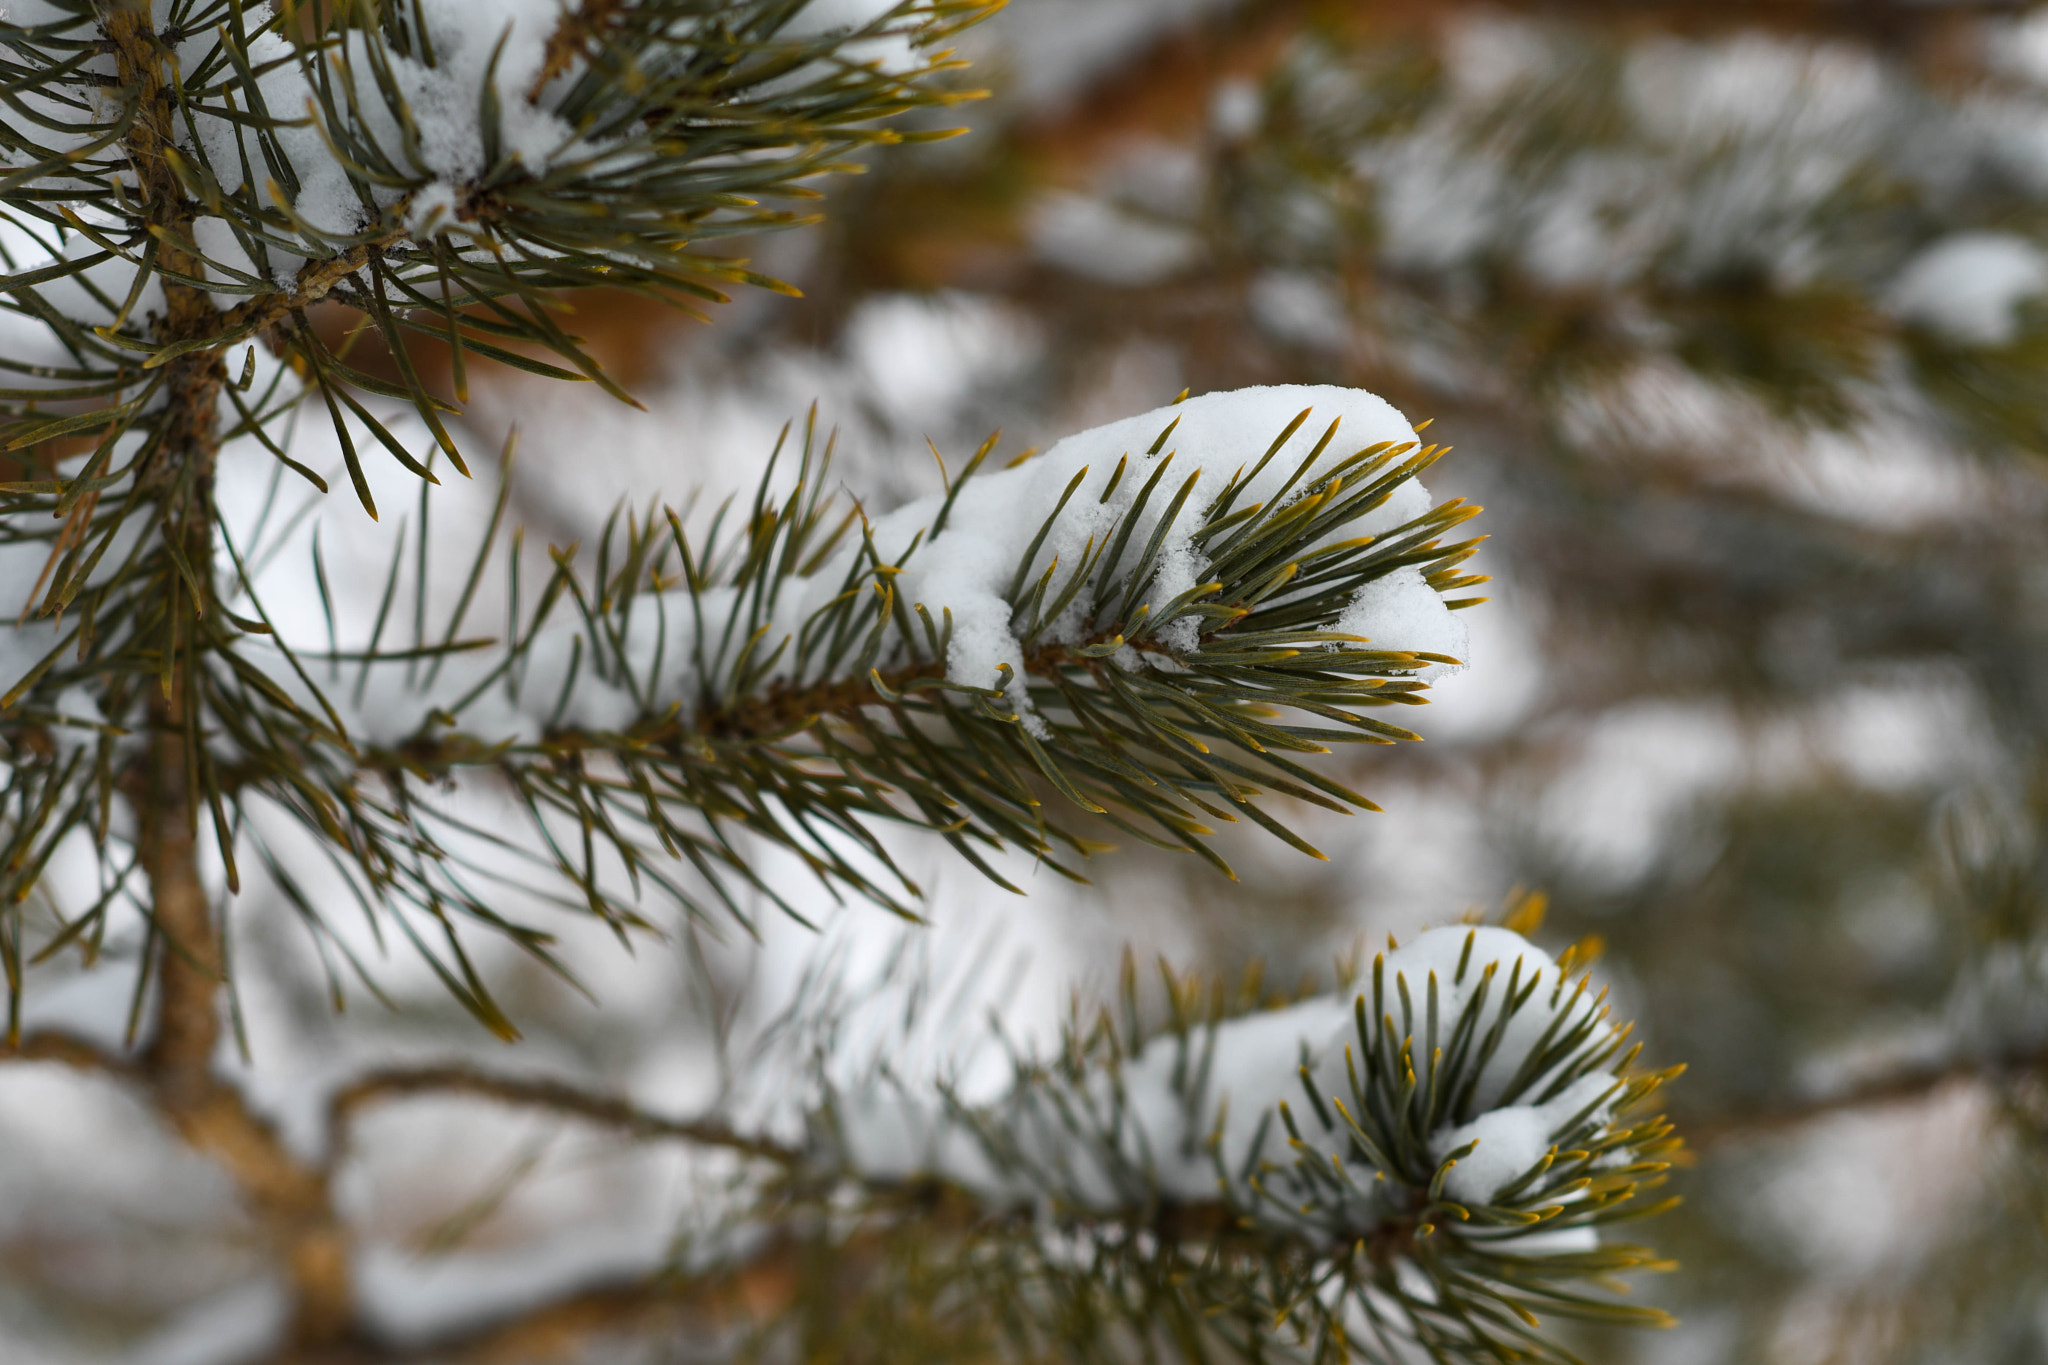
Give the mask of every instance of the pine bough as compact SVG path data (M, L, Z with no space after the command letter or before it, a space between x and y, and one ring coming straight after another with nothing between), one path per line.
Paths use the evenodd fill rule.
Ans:
M1555 962L1507 927L1447 927L1385 952L1335 993L1268 1008L1166 973L1167 1027L1146 1029L1128 960L1119 1009L1070 1032L1054 1065L1022 1065L1007 1096L978 1107L882 1078L832 1093L812 1121L813 1161L873 1186L941 1184L971 1197L982 1234L959 1259L962 1276L1007 1296L1006 1328L1029 1353L1056 1343L1092 1360L1110 1327L1235 1359L1291 1347L1310 1360L1570 1362L1575 1357L1540 1329L1548 1317L1663 1326L1664 1314L1587 1291L1587 1281L1618 1289L1617 1275L1669 1268L1642 1246L1602 1242L1601 1231L1660 1211L1639 1196L1660 1184L1679 1141L1642 1106L1671 1074L1632 1071L1636 1050L1588 984L1581 952Z
M310 892L279 831L307 831L374 928L406 937L484 1024L514 1033L463 949L464 927L500 931L546 959L549 934L502 911L506 887L556 886L559 903L630 931L653 900L739 915L757 898L801 912L758 867L764 847L794 855L826 885L913 915L919 891L893 864L883 825L931 830L998 882L997 850L1019 849L1070 877L1111 831L1224 862L1208 841L1218 823L1248 820L1314 854L1269 802L1374 809L1310 761L1337 746L1414 738L1387 718L1464 660L1465 504L1433 505L1416 478L1437 456L1385 402L1350 390L1277 388L1204 396L1086 433L996 472L992 437L937 496L877 517L827 496L829 447L808 424L747 506L627 515L532 584L500 496L444 611L428 611L447 537L396 532L373 626L344 639L319 546L269 522L282 479L328 486L295 452L293 414L324 411L363 512L378 517L364 455L376 446L428 486L467 466L451 432L468 355L617 389L550 308L564 288L628 288L687 305L754 276L701 244L795 222L804 181L901 134L886 116L959 99L940 40L993 8L989 0L808 5L799 0L427 0L269 6L240 0L16 0L0 23L0 405L0 564L27 600L0 642L0 907L12 1038L30 959L99 945L123 906L149 925L138 989L177 966L207 1012L219 948L190 844L210 829L233 894L252 855L335 961L354 961L330 896ZM1532 1311L1628 1314L1563 1286L1644 1261L1592 1239L1653 1176L1664 1128L1625 1117L1658 1078L1630 1076L1620 1034L1559 965L1495 930L1426 938L1374 965L1369 991L1268 1012L1097 1030L991 1110L845 1095L827 1109L817 1160L871 1182L940 1179L995 1207L1046 1206L1066 1221L965 1267L1130 1288L1119 1304L1179 1304L1257 1355L1277 1319L1323 1356L1354 1346L1389 1360L1558 1358ZM67 840L90 848L100 890L32 944L21 908ZM383 340L399 378L364 371L314 316L325 306ZM215 492L266 462L271 492L249 522ZM430 390L413 360L416 340L446 347L455 402ZM318 603L271 591L284 549L308 561ZM524 829L479 819L465 792L510 792ZM470 619L485 582L505 584L502 632Z

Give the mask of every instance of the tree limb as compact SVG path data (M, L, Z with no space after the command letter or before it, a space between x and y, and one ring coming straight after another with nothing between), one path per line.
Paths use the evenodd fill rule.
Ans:
M2048 1074L2048 1043L2028 1049L2001 1052L1988 1057L1955 1058L1939 1063L1914 1066L1823 1096L1761 1108L1720 1118L1701 1117L1683 1121L1690 1147L1701 1150L1803 1127L1839 1114L1923 1101L1939 1090L1970 1083L1993 1084Z
M557 1080L495 1076L460 1065L386 1069L364 1075L336 1094L329 1104L329 1131L336 1132L362 1108L382 1101L421 1096L462 1095L492 1100L509 1106L540 1109L623 1131L636 1138L678 1140L725 1149L791 1166L801 1161L802 1152L769 1139L745 1135L716 1120L681 1120L653 1114L622 1099L585 1090Z
M155 965L158 1011L155 1034L135 1069L162 1118L189 1146L219 1162L254 1208L293 1286L289 1337L295 1348L317 1348L346 1331L354 1311L347 1243L324 1175L298 1161L237 1090L214 1074L225 953L213 903L199 871L198 841L210 762L200 739L198 669L208 614L218 610L212 591L214 472L221 441L219 396L227 378L216 335L224 317L203 289L168 278L156 339L176 349L166 364L165 411L152 453L137 474L137 488L156 502L165 554L155 571L166 610L161 674L149 687L150 742L121 779L122 791L136 813L138 858L151 892L145 970ZM172 277L199 278L199 263L174 243L189 239L195 213L170 165L168 149L176 144L175 105L165 81L169 48L144 0L121 0L100 22L133 113L125 145L138 179L138 214L168 242L160 267ZM216 784L213 819L221 820Z
M0 1063L15 1061L59 1063L80 1071L98 1073L122 1079L133 1080L137 1074L134 1064L81 1037L59 1030L36 1030L11 1044L0 1038Z

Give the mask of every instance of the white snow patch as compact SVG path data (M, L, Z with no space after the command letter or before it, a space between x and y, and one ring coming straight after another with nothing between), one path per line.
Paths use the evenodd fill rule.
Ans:
M1021 374L1039 357L1040 337L1034 320L1022 312L980 295L951 292L932 296L889 294L870 297L857 308L845 327L845 347L875 403L897 428L943 428L965 401Z
M2000 747L1969 683L1953 671L1938 669L1901 671L1894 676L1838 689L1813 708L1810 722L1823 753L1864 786L1897 791L1934 786L1995 763Z
M2038 10L2004 27L2003 31L1989 36L1982 49L1987 60L1996 68L2022 77L2039 85L2048 86L2048 12Z
M1370 145L1353 156L1353 172L1375 185L1382 237L1381 252L1387 263L1403 269L1446 270L1466 263L1484 249L1501 226L1508 187L1506 170L1493 154L1464 147L1453 130L1430 128L1404 140Z
M1258 131L1265 117L1265 100L1257 83L1247 78L1233 77L1220 82L1212 92L1209 104L1209 120L1211 128L1218 137L1228 142L1243 142Z
M1469 635L1460 613L1449 610L1435 590L1429 587L1419 566L1404 566L1364 585L1332 627L1337 632L1365 637L1381 648L1445 655L1460 661L1455 664L1431 663L1415 675L1426 682L1460 672L1469 664Z
M1902 318L1964 345L1995 347L2011 343L2020 333L2020 303L2048 292L2048 257L2034 242L2014 234L1994 232L1964 232L1944 237L1918 253L1904 266L1891 292L1892 307Z
M381 1336L405 1344L419 1344L512 1312L527 1305L566 1297L578 1291L638 1280L659 1267L667 1245L665 1233L651 1240L623 1241L597 1233L579 1232L535 1245L426 1258L393 1247L373 1245L358 1252L352 1268L364 1317Z
M1583 1111L1596 1110L1617 1084L1611 1075L1598 1073L1581 1077L1555 1097L1543 1103L1511 1105L1489 1111L1469 1123L1434 1136L1430 1147L1439 1162L1468 1143L1478 1143L1471 1153L1459 1159L1445 1180L1445 1192L1455 1201L1470 1205L1489 1204L1502 1189L1523 1176L1544 1156L1556 1134L1567 1127Z
M232 1365L266 1356L281 1341L291 1308L281 1280L262 1277L237 1285L186 1307L123 1353L115 1365Z
M1964 1086L1939 1089L1925 1102L1850 1112L1806 1126L1791 1143L1761 1156L1740 1184L1725 1191L1771 1245L1789 1250L1810 1273L1834 1284L1854 1284L1884 1269L1908 1273L1927 1252L1940 1245L1953 1219L1972 1208L1987 1177L1984 1136L1994 1102L1984 1088Z
M1276 269L1261 273L1252 283L1246 299L1254 321L1274 339L1319 351L1342 352L1350 346L1352 325L1344 302L1342 287L1337 281L1303 271Z
M979 69L995 64L1011 74L999 98L1043 115L1061 107L1171 33L1240 4L1242 0L1034 0L1031 5L1012 5L997 23L979 25L963 34L963 49Z
M1621 887L1648 872L1688 806L1707 794L1731 789L1747 772L1748 745L1744 729L1733 715L1718 706L1650 702L1610 709L1591 727L1578 761L1553 781L1533 805L1539 830L1578 864L1583 874L1604 885Z
M203 268L209 280L241 287L233 290L213 291L210 296L214 306L226 311L247 300L251 289L270 287L264 272L245 250L228 222L220 217L204 215L195 218L192 225L194 240L206 262Z
M1187 228L1146 218L1095 197L1058 191L1042 200L1029 215L1028 229L1033 248L1041 260L1084 278L1130 287L1143 287L1162 283L1195 265L1204 251L1199 236Z

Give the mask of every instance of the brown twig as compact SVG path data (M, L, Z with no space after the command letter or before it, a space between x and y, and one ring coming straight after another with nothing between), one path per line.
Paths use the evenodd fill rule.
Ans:
M643 1138L678 1140L722 1148L788 1165L799 1163L803 1153L769 1139L742 1134L720 1121L676 1119L654 1114L619 1098L587 1091L557 1080L494 1076L459 1064L376 1071L359 1078L333 1096L329 1106L329 1132L338 1132L360 1109L378 1102L425 1095L464 1095L492 1100L509 1106L542 1109Z
M59 1030L36 1030L11 1044L0 1038L0 1062L17 1061L58 1063L80 1071L95 1072L126 1080L133 1080L138 1072L133 1063L81 1037Z
M601 42L623 5L623 0L584 0L575 8L564 12L546 44L543 62L526 95L529 104L537 104L548 84L568 70L571 64L591 43Z
M199 869L198 840L205 798L201 775L206 758L198 746L196 658L212 599L214 469L221 443L219 396L226 379L217 341L224 318L204 290L175 280L200 277L199 264L174 244L189 239L194 212L164 152L175 140L173 102L165 85L166 51L145 0L122 0L101 22L126 97L135 107L126 142L143 217L162 232L166 306L156 337L165 344L195 343L167 363L164 414L137 488L156 500L166 558L157 575L164 605L165 657L159 686L149 689L150 744L121 778L122 793L136 813L138 856L150 890L148 966L155 964L156 1033L134 1068L160 1116L188 1145L218 1162L242 1190L283 1264L294 1292L289 1337L294 1349L317 1350L347 1332L354 1308L346 1242L324 1175L299 1162L235 1089L215 1075L212 1062L220 1039L219 994L225 972L220 929Z
M1910 1067L1831 1094L1720 1117L1689 1118L1681 1121L1690 1147L1700 1150L1795 1129L1841 1114L1919 1102L1944 1089L1967 1084L1993 1084L2021 1077L2048 1075L2048 1044L2043 1046L1986 1057L1957 1058L1935 1064Z
M351 1357L353 1365L542 1365L546 1361L586 1358L593 1339L665 1329L678 1334L767 1327L786 1319L805 1297L820 1291L815 1261L824 1254L835 1268L825 1293L852 1298L891 1255L893 1240L907 1228L959 1239L1016 1234L1035 1225L1036 1214L1021 1211L999 1212L948 1185L926 1180L874 1186L879 1217L848 1232L833 1232L811 1211L768 1226L746 1255L708 1271L686 1274L667 1267L615 1283L585 1286L561 1298L527 1306L465 1326L413 1349ZM1239 1210L1220 1203L1164 1205L1155 1211L1146 1230L1162 1241L1216 1242L1239 1234L1244 1222ZM1413 1219L1405 1219L1375 1246L1374 1254L1398 1256L1413 1238Z
M821 719L847 719L871 708L894 708L899 704L890 697L946 675L943 661L925 660L876 671L886 694L867 677L831 678L794 686L781 682L727 706L705 706L683 721L672 717L646 721L626 731L623 737L630 746L645 750L710 742L737 744L769 743L800 734ZM464 766L492 766L502 761L504 749L455 732L389 749L363 749L360 766L366 772L402 772L425 776ZM1051 677L1076 666L1099 678L1107 668L1102 660L1083 656L1064 643L1037 643L1020 662L1026 676ZM617 745L620 737L578 730L550 733L541 745L559 757ZM1169 649L1154 639L1130 641L1134 651L1164 655ZM233 788L248 776L240 769L223 771L223 784ZM1098 646L1110 637L1101 634L1081 642Z
M225 345L235 339L259 333L322 300L350 276L367 265L378 251L404 240L408 234L402 226L386 230L371 242L359 243L329 258L309 262L300 268L290 291L258 296L219 316L221 322L212 345ZM395 212L404 217L403 203Z
M1711 36L1754 30L1792 36L1856 40L1916 57L1927 56L1928 38L1961 24L2029 12L2034 0L1959 0L1937 5L1914 0L1262 0L1219 9L1203 21L1169 32L1148 51L1112 70L1073 101L1021 128L1023 146L1041 169L1064 169L1069 179L1136 134L1177 134L1203 126L1212 90L1221 78L1263 75L1299 34L1318 30L1381 40L1441 33L1478 17L1510 12L1627 35L1668 34Z

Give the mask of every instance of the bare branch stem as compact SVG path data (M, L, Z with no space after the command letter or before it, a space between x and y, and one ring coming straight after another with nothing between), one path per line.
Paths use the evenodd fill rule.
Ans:
M463 1095L487 1099L515 1107L540 1109L626 1132L635 1137L678 1140L721 1148L791 1166L801 1161L801 1152L768 1139L745 1135L716 1120L680 1120L653 1114L621 1099L584 1090L556 1080L499 1077L457 1065L383 1070L365 1075L335 1095L329 1105L330 1131L337 1131L362 1108L378 1102L420 1095Z
M2019 1077L2048 1075L2048 1044L2027 1049L2003 1052L1987 1057L1960 1057L1933 1064L1910 1067L1835 1093L1723 1117L1686 1120L1681 1124L1690 1147L1701 1150L1802 1127L1840 1114L1923 1101L1936 1092L1959 1084L2004 1082Z
M17 1061L58 1063L80 1071L101 1073L124 1080L135 1080L137 1072L133 1064L84 1038L59 1030L35 1030L11 1045L0 1038L0 1062Z
M240 1188L278 1252L294 1290L289 1339L294 1350L315 1351L348 1333L355 1311L347 1245L324 1175L300 1162L212 1066L220 1038L219 996L225 976L221 929L198 863L203 791L200 710L208 617L218 610L212 582L215 467L221 443L219 406L226 375L218 346L199 345L169 361L163 414L152 454L137 473L137 492L155 501L162 546L154 569L165 604L161 674L149 691L150 743L121 780L137 819L137 853L149 887L158 1012L156 1031L136 1069L162 1117L190 1146L219 1162ZM101 21L126 97L135 107L126 143L143 214L167 244L189 239L193 212L165 152L175 142L174 102L165 83L168 53L145 0L122 0ZM158 338L170 344L216 335L223 317L204 290L167 279ZM171 276L200 278L199 262L169 244L160 267Z

